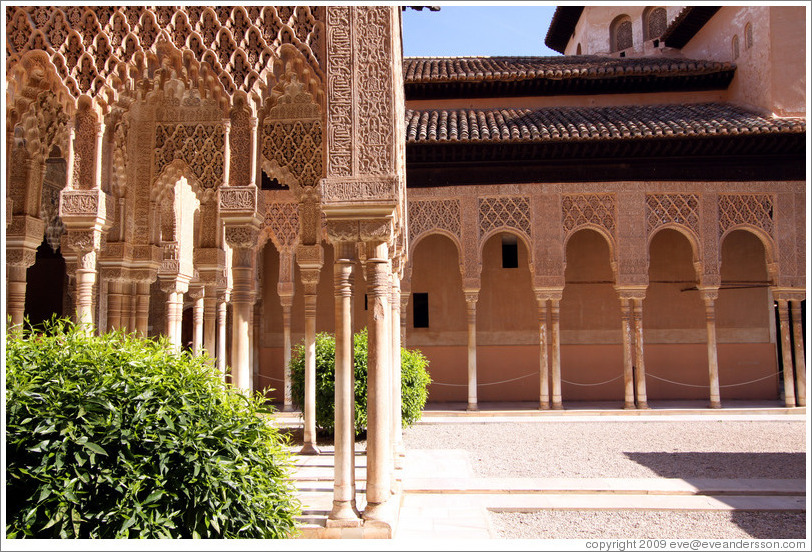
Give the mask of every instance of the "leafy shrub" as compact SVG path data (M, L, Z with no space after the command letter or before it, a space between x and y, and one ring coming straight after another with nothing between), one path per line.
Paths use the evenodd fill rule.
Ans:
M335 411L335 335L320 332L316 336L316 427L328 433L332 433L334 429ZM427 371L428 361L420 351L401 348L402 422L405 428L419 420L428 395L427 386L431 381ZM353 336L355 414L355 430L358 435L366 429L367 419L367 376L368 334L365 328ZM291 399L303 411L304 399L304 343L300 343L294 349L290 363L291 373Z
M294 518L300 507L287 477L291 462L281 437L262 414L263 398L248 397L224 384L206 359L172 351L165 340L142 340L119 332L88 337L67 321L52 321L44 335L28 330L18 336L7 332L7 434L6 527L8 537L149 538L159 537L186 538L286 538L295 532Z

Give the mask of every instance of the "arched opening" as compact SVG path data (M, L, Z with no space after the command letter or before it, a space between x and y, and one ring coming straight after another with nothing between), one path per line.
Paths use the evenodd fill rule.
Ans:
M490 237L483 245L482 258L481 288L477 305L477 365L478 401L534 401L538 399L539 379L538 356L538 329L536 301L532 286L532 275L529 264L529 252L524 240L512 233L502 232Z
M649 247L649 283L643 303L644 321L645 356L648 399L707 399L709 391L709 380L707 348L707 333L704 302L698 288L697 274L693 263L694 253L690 241L679 231L672 229L662 229L651 239Z
M610 44L611 52L619 52L633 46L633 32L631 19L628 15L624 14L615 18L610 25Z
M37 250L34 265L28 268L26 278L27 283L24 314L33 326L41 326L43 322L49 320L53 315L60 317L68 313L63 312L66 273L65 262L60 249L54 251L48 244L47 240L44 240Z
M420 349L429 361L429 370L432 380L429 389L429 401L436 402L467 401L467 331L466 304L463 292L458 249L451 239L441 234L431 234L419 240L412 253L411 295L406 312L406 346ZM427 317L427 324L414 324Z
M780 375L781 366L777 349L776 329L764 245L756 235L746 230L734 230L724 237L721 246L721 286L716 308L720 389L721 399L776 399L779 394L779 386L783 381Z
M665 8L661 7L653 7L645 9L644 13L643 21L644 35L645 33L644 40L651 40L659 38L664 32L667 26L667 13Z
M576 232L569 238L566 247L565 285L560 306L562 399L567 400L584 400L588 401L621 400L624 396L622 339L620 302L614 287L614 276L610 261L611 257L609 245L605 237L595 230L584 229Z

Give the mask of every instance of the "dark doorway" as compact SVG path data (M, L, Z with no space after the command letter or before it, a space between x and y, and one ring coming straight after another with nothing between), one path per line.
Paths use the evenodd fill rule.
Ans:
M36 252L35 263L27 271L27 285L26 289L25 314L33 326L39 326L55 315L59 317L63 316L63 293L66 274L65 263L60 250L54 252L44 239Z

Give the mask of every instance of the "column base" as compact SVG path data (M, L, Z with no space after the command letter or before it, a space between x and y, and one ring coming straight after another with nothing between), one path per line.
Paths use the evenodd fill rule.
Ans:
M559 402L553 402L552 407L553 410L563 410L563 404Z
M296 410L292 404L285 404L282 409L282 412L292 412Z
M361 526L361 520L357 515L354 505L351 501L337 501L333 500L333 508L326 521L326 527L335 527L344 528Z
M467 411L479 411L477 403L468 403L467 407Z
M386 522L392 520L392 500L387 500L386 502L378 503L368 503L362 514L362 520L378 521L382 521Z
M305 443L302 448L297 454L304 455L319 455L320 451L318 447L314 444L309 443Z
M548 410L550 409L550 405L549 402L541 402L539 406L539 410Z
M634 402L625 402L624 407L625 410L632 410L636 408Z
M793 408L796 407L795 401L785 401L785 407L789 408Z
M715 409L720 409L722 406L720 401L711 401L709 405L710 408Z
M645 409L650 409L646 401L638 403L637 408L642 410Z

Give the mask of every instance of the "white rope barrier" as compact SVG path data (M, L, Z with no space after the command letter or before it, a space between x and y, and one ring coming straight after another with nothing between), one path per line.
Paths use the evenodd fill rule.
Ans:
M270 380L282 382L284 383L284 380L282 379L275 378L261 374L256 374L261 378L270 379Z
M646 376L673 384L678 385L689 387L702 388L710 388L709 384L703 385L690 384L669 380L665 378L659 377L650 373L647 373ZM757 382L776 377L777 373L775 373L764 377L745 382L738 383L732 384L721 385L718 387L723 388L741 386L746 385Z
M592 384L585 383L581 383L573 382L566 380L562 379L562 382L572 385L588 387L586 386L598 386L607 384L615 381L623 377L623 374L606 381L597 383L590 383Z

